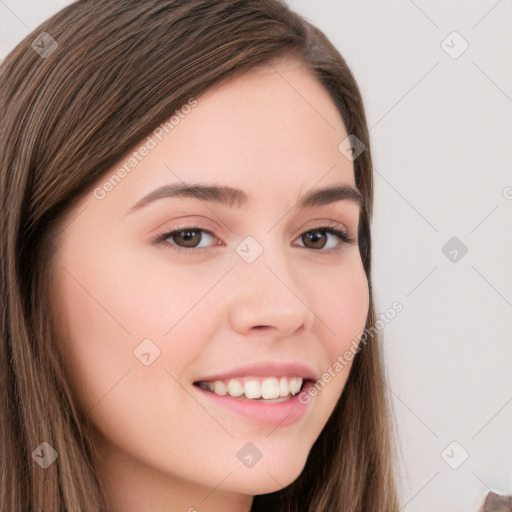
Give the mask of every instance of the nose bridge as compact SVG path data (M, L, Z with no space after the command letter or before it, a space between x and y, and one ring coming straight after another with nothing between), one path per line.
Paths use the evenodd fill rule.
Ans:
M290 250L276 232L258 236L259 240L249 235L236 247L237 256L234 273L236 281L230 303L230 320L233 328L240 332L246 332L252 328L265 326L278 331L279 336L289 335L301 327L309 329L314 321L314 314L309 305L305 290L301 285L299 277L300 268L294 267L290 257Z

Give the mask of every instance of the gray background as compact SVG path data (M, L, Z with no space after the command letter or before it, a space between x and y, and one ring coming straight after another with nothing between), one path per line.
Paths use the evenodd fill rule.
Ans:
M291 0L290 7L321 28L342 53L358 81L366 106L375 166L376 205L373 226L373 281L377 311L384 312L397 300L405 307L382 331L389 378L389 391L396 414L402 461L399 468L402 505L405 512L477 512L487 491L512 494L512 343L512 241L512 0L449 1L393 0L389 1ZM0 0L0 55L1 59L43 20L70 2L62 0L30 1ZM466 43L470 46L459 55Z

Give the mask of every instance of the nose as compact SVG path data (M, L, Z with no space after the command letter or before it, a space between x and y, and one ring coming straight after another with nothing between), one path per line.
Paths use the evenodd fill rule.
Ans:
M259 257L253 263L248 263L241 258L237 262L232 276L235 281L228 307L230 324L233 329L241 334L248 334L252 331L257 332L267 331L273 335L280 338L289 336L300 330L310 330L315 318L315 314L308 302L306 280L304 268L292 268L293 263L286 255L284 249L271 251L267 245ZM314 277L310 277L309 285L315 286Z

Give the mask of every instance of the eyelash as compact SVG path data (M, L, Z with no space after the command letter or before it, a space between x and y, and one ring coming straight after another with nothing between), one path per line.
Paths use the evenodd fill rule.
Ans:
M217 238L210 230L203 229L198 226L183 226L164 233L159 235L152 240L152 245L168 248L178 253L185 252L185 253L196 252L209 249L215 246L205 247L181 247L175 244L169 243L168 239L174 235L184 231L198 231L206 233L216 238ZM355 240L347 234L348 233L339 229L337 224L328 223L327 225L321 226L307 230L299 236L299 238L304 235L313 232L317 232L328 233L336 236L342 241L337 247L325 250L326 249L310 249L319 252L335 252L341 250L344 244L354 244ZM308 247L304 247L303 248L308 249Z

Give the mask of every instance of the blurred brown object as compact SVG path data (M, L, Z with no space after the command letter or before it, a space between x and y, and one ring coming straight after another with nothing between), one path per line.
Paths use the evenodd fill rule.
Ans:
M487 493L481 512L512 512L512 497L499 495L493 492Z

